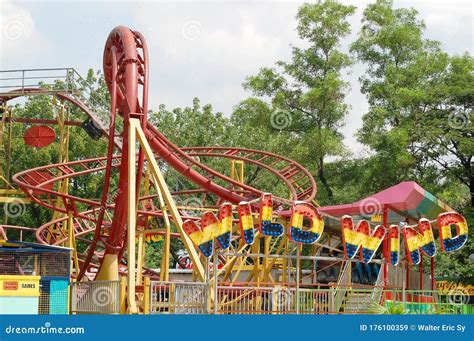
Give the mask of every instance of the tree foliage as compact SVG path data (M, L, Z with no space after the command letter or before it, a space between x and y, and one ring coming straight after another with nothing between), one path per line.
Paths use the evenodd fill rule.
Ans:
M215 112L211 104L203 104L195 97L190 105L171 109L162 105L149 113L149 119L167 138L179 147L202 146L235 146L272 152L293 159L310 170L319 185L318 200L322 205L354 202L402 181L411 180L415 181L466 217L470 226L474 225L474 190L472 108L474 101L474 59L470 54L450 55L442 50L441 43L425 38L425 25L414 8L396 8L391 0L376 0L365 8L357 37L350 47L351 54L344 53L340 45L352 30L348 20L356 8L331 0L320 0L298 8L295 27L300 40L291 49L291 58L260 69L258 73L247 78L243 85L252 95L236 104L231 113ZM365 65L366 73L360 78L360 87L369 104L368 111L364 114L362 127L357 133L357 138L368 150L367 157L354 157L344 144L341 129L350 107L344 100L350 87L343 77L356 60ZM42 165L58 163L58 143L40 149L32 149L23 143L22 136L28 125L14 124L11 174ZM474 276L474 264L467 261L473 250L472 235L464 249L452 254L438 254L436 260L438 275L459 278L469 282ZM106 155L106 140L92 141L81 128L71 128L70 160L91 158ZM15 108L15 117L55 119L50 96L33 96ZM285 186L255 167L249 166L245 169L245 183L285 197ZM81 197L98 198L102 190L102 177L93 175L77 178L71 184L71 192ZM36 227L51 219L51 211L31 204L26 212L8 223ZM103 76L90 70L82 86L93 88L89 100L107 102L110 98ZM159 160L168 185L172 191L197 188L189 181ZM146 258L147 267L159 267L162 255L162 241L149 245ZM201 157L199 161L226 175L231 174L227 159ZM174 267L177 252L183 248L182 241L174 239L171 246ZM84 115L75 108L70 108L70 120L84 120Z
M351 58L339 50L340 41L351 32L347 18L355 12L355 6L346 6L331 0L301 5L297 14L297 31L300 38L306 43L306 47L293 47L291 61L278 61L274 67L263 67L257 75L248 77L243 86L257 96L268 96L271 100L272 109L274 110L271 122L274 128L285 131L290 138L293 148L297 148L298 154L295 159L303 163L314 172L321 183L329 202L333 202L334 196L333 190L328 181L325 171L325 160L331 156L342 156L348 154L340 131L349 106L343 101L349 85L340 77L343 70L352 64ZM278 121L283 119L283 125ZM283 113L288 116L282 118Z
M464 184L471 193L471 207L474 202L474 171L472 167L473 133L470 118L472 111L474 78L473 74L474 60L470 55L450 56L441 50L440 43L423 37L425 26L415 9L394 8L391 0L379 0L365 9L358 38L350 48L367 67L367 74L361 78L361 90L367 97L369 104L369 111L363 116L363 126L358 133L359 140L376 152L369 164L372 169L384 170L382 178L375 178L374 185L378 187L392 185L403 180L415 180L435 191L448 184L447 178ZM386 165L396 165L396 167L383 167Z

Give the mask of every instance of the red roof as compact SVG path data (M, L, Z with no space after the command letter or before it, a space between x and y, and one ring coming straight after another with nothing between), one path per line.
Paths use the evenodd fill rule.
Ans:
M418 218L425 217L433 219L441 212L452 211L452 209L428 192L414 181L400 183L375 194L358 201L351 204L347 204L321 207L318 210L331 216L338 217L343 215L360 216L360 218L369 218L373 215L383 215L383 207L387 207L389 214L389 222L400 221L400 217L407 217Z

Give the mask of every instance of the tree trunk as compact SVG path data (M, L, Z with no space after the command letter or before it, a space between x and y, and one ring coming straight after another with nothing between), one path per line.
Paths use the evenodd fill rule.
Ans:
M326 191L327 191L328 197L332 200L334 196L333 197L333 192L328 183L325 177L324 172L324 168L323 157L320 157L319 161L318 170L318 177Z
M470 198L471 196L471 208L474 208L474 177L472 174L469 178Z

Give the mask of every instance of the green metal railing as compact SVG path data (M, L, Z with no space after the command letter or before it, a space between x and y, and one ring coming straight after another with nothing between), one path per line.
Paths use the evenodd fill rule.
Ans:
M365 313L380 314L473 314L474 310L473 305L469 304L470 297L459 292L451 293L442 293L435 290L405 290L399 289L383 290L380 301L374 301L371 297L372 290L360 289L349 289L347 292L341 308L341 313L356 313L361 314Z

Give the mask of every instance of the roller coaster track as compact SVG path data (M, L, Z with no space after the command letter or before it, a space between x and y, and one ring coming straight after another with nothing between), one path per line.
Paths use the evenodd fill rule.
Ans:
M79 278L87 274L93 274L90 269L99 268L104 254L117 254L121 258L125 250L127 187L126 181L128 173L126 165L128 159L126 134L119 132L115 124L115 117L117 113L122 117L125 132L130 118L140 119L144 133L156 157L160 159L198 186L201 190L186 190L176 194L189 195L196 193L211 193L224 200L235 204L243 200L250 200L260 197L262 191L249 185L243 184L198 161L200 157L234 159L264 169L284 183L289 190L289 198L276 198L284 202L296 200L310 202L316 195L316 184L310 173L296 162L272 153L242 148L214 147L195 147L179 148L147 121L148 81L148 57L146 44L142 35L125 27L117 27L109 34L104 53L104 74L112 99L110 110L105 110L92 103L77 87L66 91L23 87L12 91L0 93L0 100L4 102L20 96L40 94L51 94L78 107L94 121L110 140L107 157L73 161L66 163L39 167L18 173L13 178L22 190L36 203L44 207L67 214L73 214L75 234L79 239L92 233L92 239L81 239L89 246L80 260L81 266ZM60 192L58 184L62 179L72 179L79 176L105 173L103 193L100 200L81 197ZM66 217L41 226L36 234L39 241L44 243L61 244L69 237L63 223ZM119 173L118 196L110 203L110 174L114 169ZM140 198L139 218L146 216L160 216L162 212L144 204L147 198ZM144 157L141 150L138 156L137 187L143 174ZM63 201L64 207L54 205L58 197ZM117 154L115 150L122 150L122 155Z

